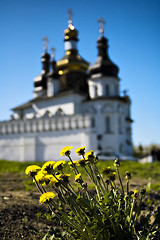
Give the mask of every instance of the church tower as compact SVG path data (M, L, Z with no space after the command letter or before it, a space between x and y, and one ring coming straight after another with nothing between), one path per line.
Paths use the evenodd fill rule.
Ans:
M104 23L102 19L100 19L100 30L99 30L101 35L99 39L97 40L98 56L96 62L91 66L90 71L90 78L88 82L89 84L89 93L91 98L104 97L119 96L119 83L118 72L119 70L117 66L110 60L108 52L108 42L107 38L104 37L104 32L103 25Z
M60 76L60 91L72 90L75 91L75 90L81 92L88 93L88 83L87 85L88 74L87 70L89 69L89 63L85 60L79 55L77 47L78 39L78 32L75 28L72 22L72 12L73 11L69 10L69 16L68 27L64 32L64 37L65 53L64 57L57 62L57 64L58 72Z
M129 96L125 93L122 97L120 94L120 86L119 84L120 80L118 76L119 68L111 60L108 53L108 40L104 36L104 23L103 19L99 19L100 27L99 31L100 33L100 37L97 41L98 54L96 62L90 67L90 76L88 81L89 89L89 94L90 100L88 104L88 110L95 118L95 127L97 131L97 149L105 152L112 153L132 155L131 125L132 121L130 117L130 106L131 102Z
M47 51L48 45L48 38L46 37L43 38L44 44L44 52L41 57L42 66L42 70L40 75L34 78L34 97L38 97L41 96L46 95L47 91L47 82L48 74L50 71L50 55Z

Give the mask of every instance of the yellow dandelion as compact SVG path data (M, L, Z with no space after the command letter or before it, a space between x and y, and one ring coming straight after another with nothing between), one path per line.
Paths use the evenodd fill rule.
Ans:
M69 182L69 178L71 174L62 174L61 178L62 178L63 183L67 184L66 183L68 184Z
M36 165L31 165L27 167L25 171L25 174L30 176L33 177L37 174L37 172L41 170L41 167L40 167Z
M91 151L86 153L85 156L85 160L90 161L88 162L93 162L94 160L94 153L92 149Z
M85 159L80 159L79 161L78 159L77 166L79 166L84 167L87 163Z
M72 161L74 162L69 162L68 165L73 168L74 168L74 165L78 162L76 161Z
M44 179L43 179L45 184L48 185L52 179L53 177L54 176L50 174L46 174L45 176L44 174Z
M110 167L106 167L106 168L102 170L103 173L108 175L111 171L111 168Z
M71 174L60 174L55 176L59 179L60 182L64 184L64 183L68 183L69 182L69 178Z
M55 194L52 192L47 192L43 193L40 197L39 201L41 204L44 203L48 202L55 197Z
M54 171L57 167L58 170L62 170L63 167L66 162L62 160L63 161L57 161L53 166Z
M134 190L134 196L136 199L139 195L139 191L138 190Z
M82 147L78 148L77 148L75 152L77 154L80 156L81 155L82 157L85 153L85 146Z
M55 185L57 183L58 183L57 177L56 179L53 175L49 182L49 184L51 187Z
M64 156L69 156L71 152L71 149L74 147L67 146L65 147L60 151L60 155L62 156L66 155Z
M112 181L115 181L116 172L112 172L108 174L107 173L107 178Z
M44 182L44 177L46 173L47 175L47 172L41 170L36 174L35 178L37 182L43 184ZM36 181L34 180L33 180L34 182Z
M42 167L42 171L47 171L49 173L53 170L53 166L55 162L56 161L49 161L45 163L44 163Z
M81 178L81 173L78 173L80 174L75 175L75 180L76 182L80 180Z

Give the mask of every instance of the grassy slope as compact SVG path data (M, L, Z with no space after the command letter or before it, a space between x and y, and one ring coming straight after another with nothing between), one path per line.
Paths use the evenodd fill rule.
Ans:
M130 171L132 174L132 180L136 179L149 181L151 180L153 184L152 187L154 189L160 190L160 162L149 163L143 164L137 162L129 161L125 161L121 163L120 171L122 175L122 179L125 174L125 171ZM20 162L12 161L0 160L0 173L8 172L17 173L21 173L23 174L27 166L34 164L41 166L43 165L43 162ZM99 161L97 165L101 173L102 169L108 166L111 166L111 168L115 168L113 166L113 161ZM68 166L67 165L64 169L65 173L70 171ZM85 172L84 169L80 169L82 170L83 177L85 176Z

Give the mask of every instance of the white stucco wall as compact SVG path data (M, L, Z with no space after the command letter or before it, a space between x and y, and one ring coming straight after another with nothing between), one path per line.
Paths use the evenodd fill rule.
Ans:
M88 129L84 129L83 131L77 129L72 131L68 130L67 131L61 130L63 131L33 133L17 134L11 134L3 136L4 137L0 136L0 159L12 160L19 161L42 161L57 160L66 159L66 157L60 157L60 151L63 147L68 146L73 146L74 148L72 152L73 159L81 159L74 153L77 147L86 146L86 151L90 151L91 149L96 150L96 137L94 131Z

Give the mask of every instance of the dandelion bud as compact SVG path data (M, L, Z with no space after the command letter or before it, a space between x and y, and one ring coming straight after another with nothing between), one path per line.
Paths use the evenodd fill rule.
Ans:
M134 190L134 196L136 199L139 195L139 191L138 190Z
M82 183L83 188L87 189L87 182L83 182L85 183Z
M129 194L129 196L133 195L134 193L135 192L131 191L127 194Z
M98 161L98 156L95 155L94 160L95 163L99 162Z
M98 175L97 174L97 179L100 180L100 176Z
M146 189L141 189L140 191L140 195L145 195L146 191Z
M115 158L114 165L116 167L120 167L120 162L118 158L116 160Z
M127 181L131 179L131 173L128 171L126 171L125 176L125 178Z
M109 185L109 181L110 182L108 178L105 182L108 186Z

